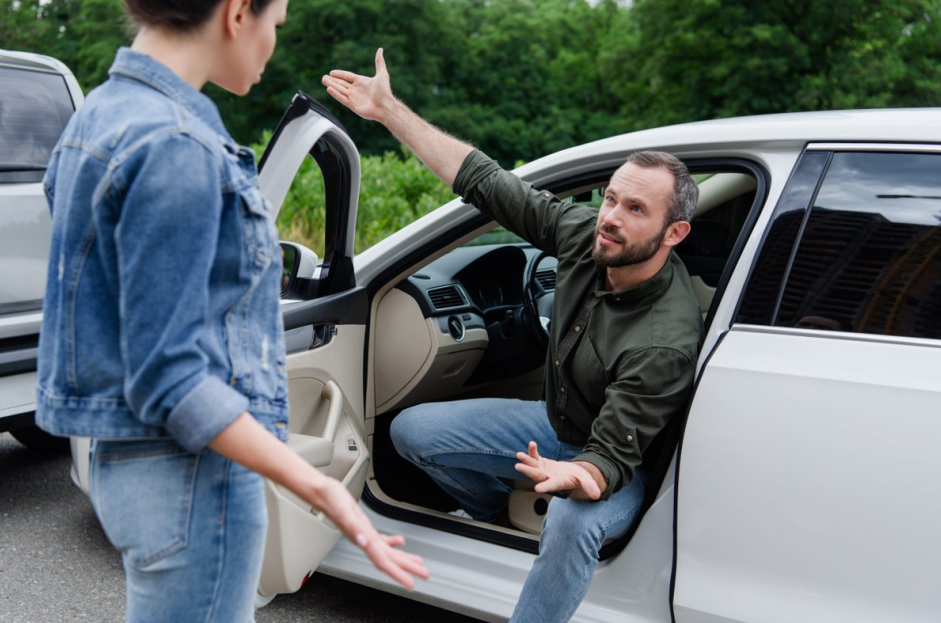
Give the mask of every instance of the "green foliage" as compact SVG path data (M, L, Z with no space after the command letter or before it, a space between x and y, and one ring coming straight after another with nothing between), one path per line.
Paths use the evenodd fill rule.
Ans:
M635 58L643 59L636 76L624 89L625 114L648 126L711 118L775 112L853 108L938 105L941 80L941 6L940 0L846 0L824 3L807 0L771 0L749 3L708 0L636 0L633 6Z
M361 158L362 185L359 199L354 249L357 254L455 197L451 190L424 166L414 155L403 149L399 154L393 152ZM324 186L320 171L313 159L307 158L289 190L278 216L277 223L281 238L302 244L323 256L325 219ZM269 132L262 143L252 146L259 158L270 136Z
M376 47L384 47L396 94L417 112L453 134L475 144L507 166L591 140L641 128L710 118L790 111L861 107L941 106L941 0L765 0L758 2L727 0L419 0L295 0L262 82L241 99L209 85L205 91L213 98L235 139L252 144L272 130L297 89L307 91L336 113L364 155L356 247L361 250L450 198L450 192L408 154L401 158L396 140L380 125L357 118L330 99L321 86L321 76L335 67L372 75ZM0 0L0 41L3 47L47 54L66 62L86 90L103 81L116 49L132 38L119 0ZM320 250L323 226L322 189L309 163L278 220L284 234Z
M0 3L0 41L4 48L48 55L63 61L73 72L86 91L103 82L118 47L129 44L131 40L131 30L120 0L5 0Z

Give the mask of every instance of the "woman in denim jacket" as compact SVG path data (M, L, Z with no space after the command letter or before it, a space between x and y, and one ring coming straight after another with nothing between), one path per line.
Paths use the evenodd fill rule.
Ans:
M421 560L396 548L403 538L379 535L345 488L304 461L286 447L287 400L283 330L279 307L281 265L277 235L267 201L261 196L252 153L232 141L211 101L198 91L207 81L240 95L258 81L275 45L275 30L286 18L287 0L124 0L139 30L131 48L119 50L107 82L92 92L69 123L50 162L45 186L53 217L53 234L40 347L37 422L50 433L93 437L90 474L92 502L110 540L122 553L127 581L127 621L251 621L267 525L262 475L278 482L323 511L384 571L410 589L413 575L428 577Z

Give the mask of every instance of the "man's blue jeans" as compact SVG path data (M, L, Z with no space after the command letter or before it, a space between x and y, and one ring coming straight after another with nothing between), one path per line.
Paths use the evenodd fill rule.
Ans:
M570 460L582 451L581 447L561 442L550 425L543 402L488 398L421 405L404 410L392 421L391 438L400 455L423 469L476 520L493 522L508 502L509 487L499 478L522 479L523 475L516 471L516 451L526 451L529 441L536 441L541 456L557 460ZM587 591L598 560L598 552L605 541L623 536L637 521L644 495L643 472L637 472L633 481L603 502L554 498L543 522L538 555L522 590L519 601L511 619L511 623L565 621L571 618Z
M182 621L199 621L205 623L248 623L254 621L253 601L260 575L267 523L262 477L208 449L198 453L187 452L170 439L135 441L93 441L90 472L92 504L111 543L121 552L126 574L127 623L176 623Z

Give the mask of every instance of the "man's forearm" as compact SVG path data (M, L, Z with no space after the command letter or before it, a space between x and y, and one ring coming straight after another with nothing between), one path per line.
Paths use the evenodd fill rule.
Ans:
M391 133L407 147L434 173L451 188L464 160L475 148L437 128L420 117L394 96L385 108L382 116L379 120Z

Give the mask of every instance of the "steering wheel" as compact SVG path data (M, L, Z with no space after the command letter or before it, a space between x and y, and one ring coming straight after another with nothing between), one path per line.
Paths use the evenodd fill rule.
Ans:
M537 347L543 352L548 348L550 327L555 290L547 290L536 280L536 275L539 265L545 258L550 257L546 252L541 251L528 260L524 270L523 281L523 304L522 323L524 330Z

